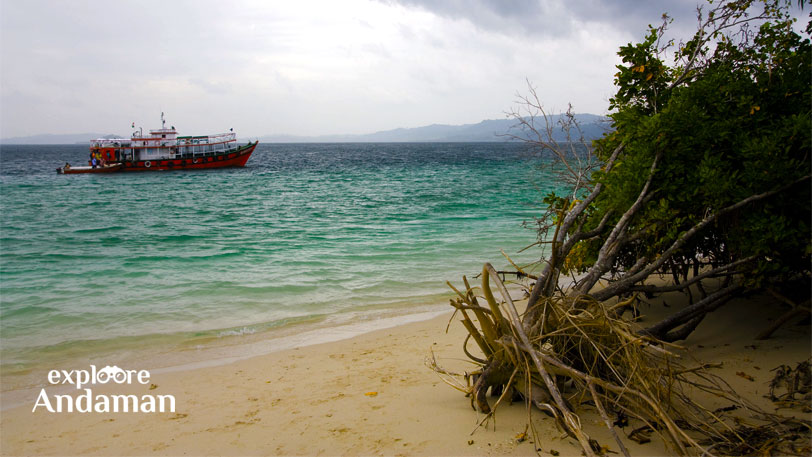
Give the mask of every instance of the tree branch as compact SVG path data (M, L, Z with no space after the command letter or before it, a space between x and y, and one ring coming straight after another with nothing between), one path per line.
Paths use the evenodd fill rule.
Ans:
M581 281L576 288L577 293L585 294L591 289L603 274L610 269L612 265L610 261L617 253L622 245L619 238L632 219L644 204L658 164L662 156L662 151L657 153L652 162L647 179L636 200L621 217L603 244L599 252L597 260L587 274Z
M759 20L768 18L768 15L762 13L752 17L747 17L743 10L737 11L729 8L736 3L722 3L710 11L707 19L703 22L701 18L701 9L698 9L698 19L700 24L695 35L695 46L690 56L687 61L683 66L683 70L677 78L669 85L669 90L686 81L691 73L695 68L696 62L700 55L702 48L718 33L736 26ZM706 32L706 30L713 25L714 26L710 31ZM741 18L744 13L745 18Z
M581 445L586 456L595 456L588 437L583 432L580 428L574 414L570 410L561 395L557 387L539 358L537 353L532 350L528 352L535 366L543 380L549 392L555 401L567 427L572 431ZM496 277L496 271L490 263L486 263L482 273L488 273L494 277L497 287L505 300L509 319L515 332L517 333L523 345L528 348L532 348L528 336L524 331L515 306L503 283ZM487 281L487 276L483 275L483 281Z
M685 339L691 334L702 321L708 313L705 313L694 318L683 325L680 329L671 331L662 336L661 340L667 342L672 342Z
M749 257L736 261L720 267L715 268L699 275L694 276L690 279L679 284L668 286L640 285L632 286L627 290L633 292L656 293L663 293L685 289L698 281L714 276L724 271L734 268L738 266L755 260L758 256L749 256Z
M734 294L743 289L743 286L735 285L720 290L710 295L704 299L669 316L656 324L641 330L637 333L644 335L650 335L659 338L663 336L670 330L697 317L701 316L716 309L725 303Z
M809 174L792 182L773 190L750 196L736 203L707 216L674 241L670 247L665 251L653 262L636 274L627 276L613 283L592 295L596 300L601 301L625 291L632 285L645 279L654 271L660 268L679 249L689 240L700 231L720 217L751 203L762 200L782 192L797 184L810 179ZM588 294L588 288L582 292Z

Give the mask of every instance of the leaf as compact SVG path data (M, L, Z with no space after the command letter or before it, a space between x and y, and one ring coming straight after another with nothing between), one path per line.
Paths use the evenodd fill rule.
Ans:
M714 410L713 413L716 413L727 412L735 410L739 408L739 406L735 405L731 405L726 407L721 407Z
M749 381L754 382L754 378L751 376L741 371L737 372L735 374Z
M374 391L369 391L371 392L366 392L364 395L366 396L373 397L378 395L378 392Z
M654 429L646 425L638 428L632 431L628 436L628 438L640 444L645 444L651 442L650 436Z

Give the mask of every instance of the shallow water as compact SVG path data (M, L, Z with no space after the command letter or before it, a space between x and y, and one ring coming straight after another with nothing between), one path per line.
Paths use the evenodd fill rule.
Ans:
M520 224L538 214L542 195L552 189L520 145L503 143L463 144L260 144L245 168L234 169L98 175L56 175L55 168L67 162L79 164L86 160L87 146L0 146L0 195L3 201L0 234L0 354L4 375L26 372L35 364L49 364L142 347L196 347L205 343L305 325L335 325L382 316L427 311L448 302L447 280L458 283L462 274L475 275L485 260L505 266L500 248L522 263L539 259L538 247L517 255L517 251L535 241L535 234Z

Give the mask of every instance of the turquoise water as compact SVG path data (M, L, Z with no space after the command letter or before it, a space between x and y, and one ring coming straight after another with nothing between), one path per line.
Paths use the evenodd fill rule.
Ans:
M535 241L535 233L520 226L537 214L543 192L550 190L520 144L260 144L245 168L207 171L58 176L53 170L67 162L80 164L88 154L85 146L1 146L0 151L0 194L2 198L0 237L0 361L5 374L25 371L35 364L89 356L131 346L185 345L271 331L296 325L352 321L385 314L415 312L447 303L446 279L458 283L462 274L475 275L485 260L506 266L500 248L524 263L540 258L538 247L517 255L517 251Z

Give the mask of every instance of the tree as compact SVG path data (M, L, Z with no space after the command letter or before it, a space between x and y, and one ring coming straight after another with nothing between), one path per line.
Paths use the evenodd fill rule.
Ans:
M746 17L751 1L727 3L710 11L697 34L676 52L676 65L668 68L661 59L667 48L658 47L666 25L653 29L643 43L621 47L619 54L624 62L616 76L617 94L610 100L615 131L595 143L596 153L606 166L591 175L590 192L578 201L553 194L548 215L556 216L568 204L553 244L557 263L549 263L532 295L550 295L560 273L575 269L584 274L570 294L588 294L600 301L638 291L650 294L698 285L702 295L694 310L647 329L653 335L668 341L687 336L687 331L668 333L682 324L693 328L704 315L738 294L809 277L810 267L810 120L810 44L792 31L792 21L779 1L765 2L762 15ZM665 270L674 273L675 284L662 289L641 284L650 274ZM702 281L718 276L737 277L711 298L704 292ZM593 290L600 279L609 276L609 285L598 291ZM764 20L756 33L748 25ZM713 267L696 279L701 266ZM524 320L535 321L538 314L532 311ZM688 281L688 271L698 273Z
M497 394L517 387L525 397L558 418L563 428L580 441L588 455L601 449L583 433L555 377L569 378L588 393L606 419L603 403L614 405L645 423L658 425L678 453L703 447L676 424L683 412L696 407L689 398L673 398L673 383L691 382L679 375L664 377L657 363L674 363L656 345L687 337L708 313L739 295L767 289L784 298L790 290L809 292L812 255L810 189L812 116L810 22L805 38L794 32L787 0L737 0L698 10L699 27L694 37L677 45L663 41L670 19L664 15L661 27L651 27L643 42L620 47L616 94L610 101L613 131L591 145L576 148L578 129L574 117L565 115L560 125L573 141L563 144L552 141L553 124L532 88L514 117L525 132L519 138L555 157L550 165L568 186L566 192L547 195L548 210L539 220L539 238L549 253L532 288L525 313L520 317L490 264L483 269L481 292L488 306L481 306L468 282L452 305L462 312L465 326L485 357L470 356L482 365L471 388L472 403L485 412L492 411L484 395L490 387ZM649 296L679 290L689 294L691 305L649 328L637 330L621 317L623 308L635 301L637 293ZM674 283L659 287L645 282L652 274L670 273ZM723 419L705 418L710 435L720 436ZM569 287L561 287L561 274L580 274ZM491 280L504 293L500 304L491 292ZM656 405L668 396L668 407ZM671 51L674 63L665 63Z

